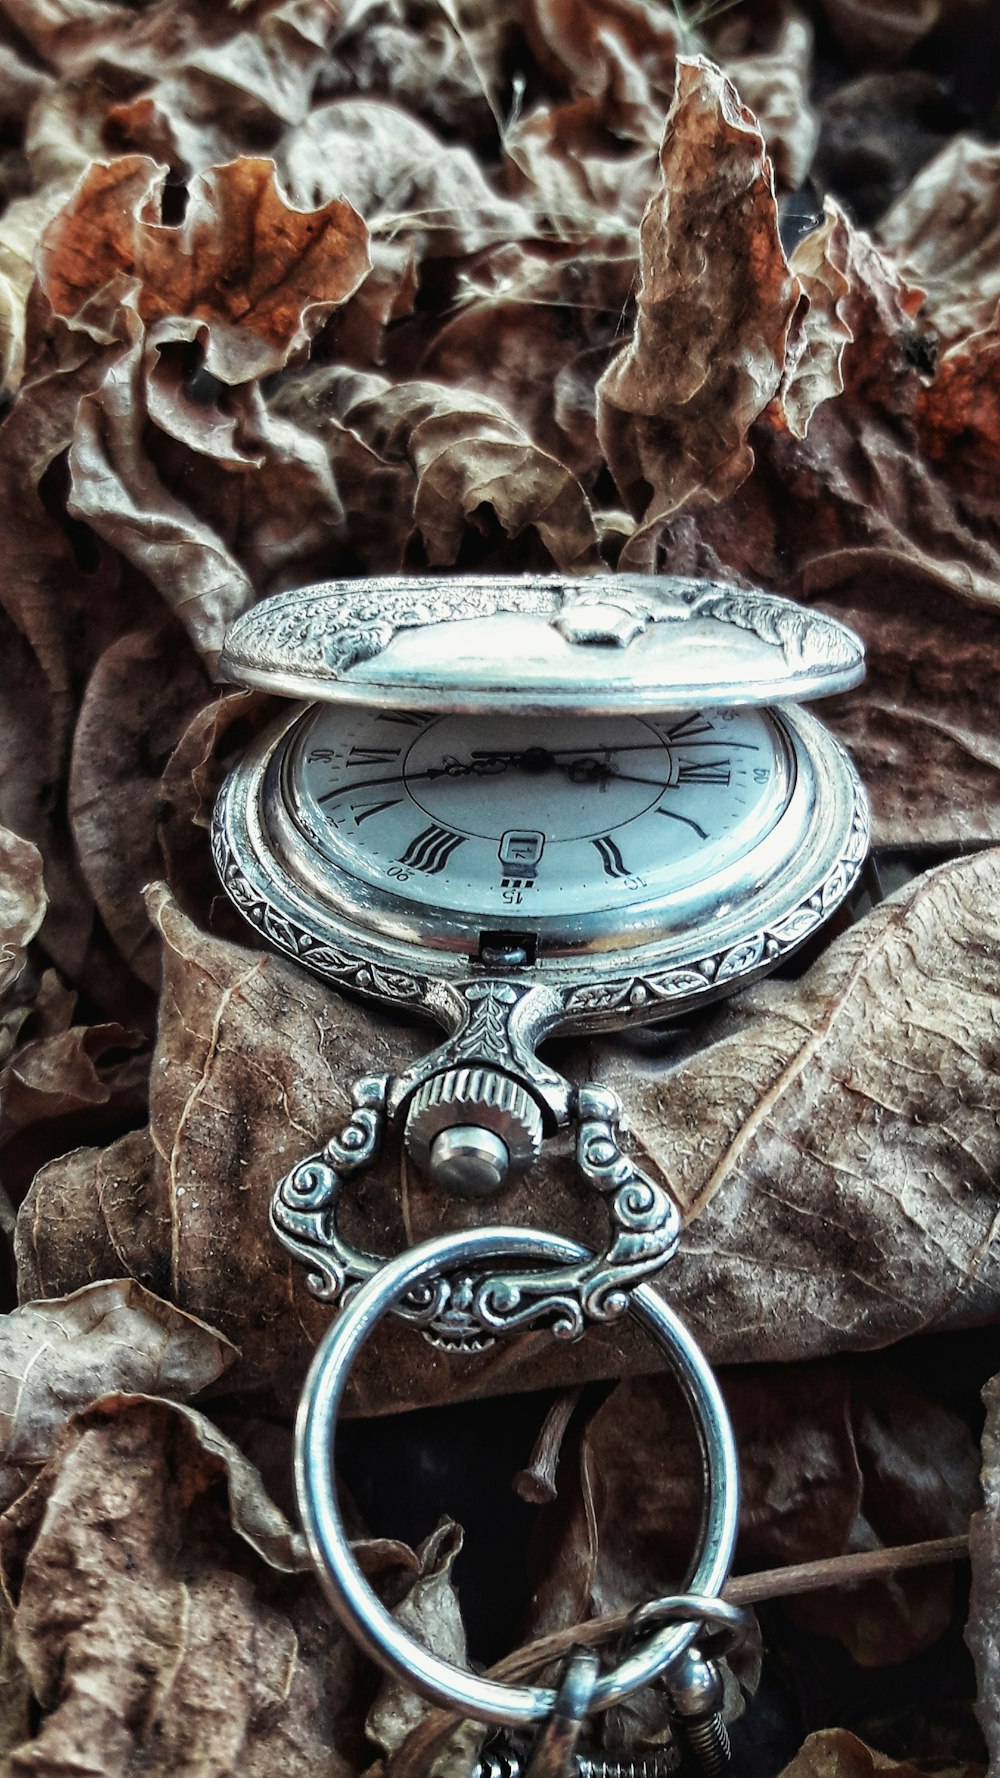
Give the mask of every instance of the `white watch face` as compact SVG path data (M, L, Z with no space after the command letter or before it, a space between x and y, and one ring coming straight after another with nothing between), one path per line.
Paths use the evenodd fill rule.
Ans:
M745 857L777 823L789 802L795 773L780 722L765 709L725 710L611 718L471 716L385 712L331 704L318 707L302 727L291 756L287 792L297 823L321 855L357 880L427 908L490 919L499 927L638 907L705 881Z

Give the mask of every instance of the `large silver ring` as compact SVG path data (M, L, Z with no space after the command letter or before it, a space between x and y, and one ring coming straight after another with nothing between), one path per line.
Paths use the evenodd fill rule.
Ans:
M295 1476L303 1525L318 1574L337 1615L367 1655L429 1699L482 1722L518 1727L550 1717L558 1695L552 1688L509 1684L485 1678L432 1654L403 1629L375 1595L354 1560L338 1504L334 1478L335 1436L338 1413L350 1366L376 1325L415 1286L450 1277L502 1256L554 1266L592 1258L590 1250L568 1239L529 1228L496 1227L452 1233L429 1241L386 1263L355 1295L321 1341L308 1374L296 1424ZM646 1284L629 1293L628 1309L664 1351L692 1413L702 1460L705 1493L697 1546L685 1590L701 1595L717 1596L728 1577L737 1529L739 1492L737 1455L728 1415L712 1371L695 1340L662 1299ZM702 1626L692 1621L660 1628L632 1649L597 1682L590 1709L605 1710L649 1683L694 1641Z

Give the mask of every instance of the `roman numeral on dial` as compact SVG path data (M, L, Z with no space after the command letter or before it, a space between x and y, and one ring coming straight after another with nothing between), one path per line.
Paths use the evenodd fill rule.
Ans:
M410 869L436 875L442 871L455 850L464 843L464 837L437 825L431 825L416 836L396 862Z
M600 855L605 874L614 879L626 878L630 873L622 858L618 845L609 835L593 838L592 843Z
M346 762L348 766L368 766L392 763L400 757L401 749L397 748L362 746L352 746Z
M712 724L702 715L695 713L681 720L666 730L666 737L669 742L675 744L691 739L696 736L712 733Z
M728 786L731 778L731 761L726 758L714 760L680 761L678 767L677 784L712 784Z
M397 806L404 799L400 798L390 798L366 803L351 803L350 808L355 817L356 824L359 825L371 817L387 809Z

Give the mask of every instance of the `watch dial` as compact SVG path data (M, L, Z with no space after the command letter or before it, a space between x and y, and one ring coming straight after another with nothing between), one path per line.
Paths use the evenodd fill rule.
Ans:
M383 712L330 704L317 707L303 725L291 756L286 792L298 826L322 855L354 878L410 901L504 925L640 906L709 879L750 852L777 822L790 800L793 774L790 752L779 722L766 710L724 710L607 718L518 718Z

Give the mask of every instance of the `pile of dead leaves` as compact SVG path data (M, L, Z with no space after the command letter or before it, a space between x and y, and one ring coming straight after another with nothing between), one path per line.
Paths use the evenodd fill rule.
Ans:
M212 673L227 623L258 597L313 578L428 569L717 572L824 605L865 636L870 679L829 711L873 792L877 845L941 860L840 931L797 977L769 982L657 1043L566 1045L566 1071L616 1086L646 1163L682 1201L688 1233L663 1286L723 1370L746 1473L739 1584L760 1606L762 1646L738 1675L756 1696L735 1731L744 1772L830 1778L972 1770L1000 1746L1000 1388L989 1386L980 1483L981 1388L999 1368L1000 1206L1000 750L995 713L1000 644L1000 22L991 0L756 0L689 13L651 0L0 0L0 733L0 1108L9 1313L0 1327L0 1745L3 1773L412 1778L466 1770L475 1742L376 1674L331 1620L294 1526L287 1462L293 1400L326 1317L267 1234L273 1180L343 1119L353 1074L405 1065L429 1039L337 996L258 947L220 898L206 843L211 804L225 767L270 713L263 698L215 691ZM677 1585L697 1512L696 1467L671 1389L620 1331L563 1349L538 1334L459 1363L392 1329L354 1382L356 1413L422 1408L377 1434L363 1417L353 1455L359 1558L393 1608L444 1654L494 1657L488 1624L540 1639ZM501 1507L483 1479L478 1517L496 1546L456 1601L457 1527L410 1527L410 1495L448 1507L447 1479L517 1471L537 1509ZM352 1207L366 1246L392 1252L455 1215L390 1153ZM486 1215L593 1234L596 1216L560 1150ZM669 1731L655 1696L607 1723L608 1740L655 1747ZM535 1390L550 1410L534 1461L511 1393ZM798 1594L771 1571L824 1559L838 1586ZM940 1539L951 1560L907 1569L879 1552Z

